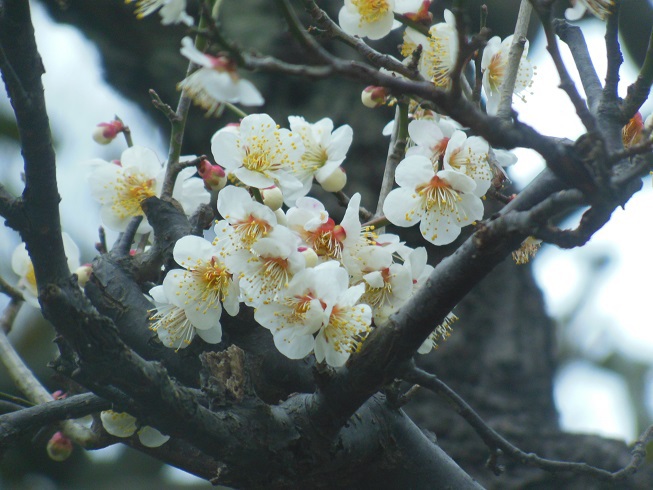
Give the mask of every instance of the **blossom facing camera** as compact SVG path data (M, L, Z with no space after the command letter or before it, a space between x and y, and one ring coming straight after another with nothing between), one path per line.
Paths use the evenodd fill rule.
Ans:
M92 136L95 142L102 145L106 145L112 142L116 138L118 134L122 132L125 128L124 124L119 119L115 119L114 121L108 122L99 123L96 127L94 131Z
M391 191L384 202L383 209L387 219L396 226L409 227L420 222L420 230L424 238L435 245L445 245L454 241L459 235L462 228L482 218L484 209L481 199L475 194L476 184L472 178L455 170L442 170L436 173L429 158L419 155L406 157L397 167L395 178L400 187Z

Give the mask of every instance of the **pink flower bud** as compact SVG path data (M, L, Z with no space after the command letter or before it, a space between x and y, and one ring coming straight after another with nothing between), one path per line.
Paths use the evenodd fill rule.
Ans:
M46 449L49 457L53 460L59 462L65 461L72 453L73 449L73 445L70 439L61 432L56 432L47 443Z
M98 124L93 133L93 139L99 144L105 145L108 144L115 139L118 134L124 130L124 124L120 120L116 120L106 123L102 123Z
M212 165L207 159L202 159L198 165L198 172L204 182L205 188L210 191L218 191L225 187L227 182L227 178L223 168L218 165Z
M433 18L433 14L429 11L432 1L433 0L423 0L419 8L416 12L410 12L404 14L407 18L416 22L420 22L424 23L429 26L432 24Z
M361 95L361 99L364 106L371 108L375 108L385 104L386 100L388 96L388 91L385 87L375 86L367 86L363 91Z
M65 399L67 396L67 394L61 390L58 390L52 393L52 397L54 400L58 400Z

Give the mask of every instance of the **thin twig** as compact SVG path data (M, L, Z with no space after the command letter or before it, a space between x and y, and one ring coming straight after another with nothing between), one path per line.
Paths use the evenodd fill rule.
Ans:
M564 64L559 49L554 29L552 23L552 17L550 7L539 7L538 11L545 33L547 41L547 48L560 78L560 88L566 92L575 109L578 116L587 130L592 133L597 132L597 126L595 118L590 112L586 103L580 95Z
M1 277L0 278L0 293L6 294L11 300L18 301L23 301L23 295L20 290L12 286Z
M513 94L520 64L527 40L527 36L528 28L532 12L532 6L529 0L522 0L519 11L512 42L508 57L508 64L506 68L506 73L500 88L500 100L497 112L497 116L504 119L510 118L511 114Z
M619 70L623 62L623 57L620 46L618 37L620 2L614 2L613 13L607 19L605 38L607 66L602 98L602 103L615 103L618 99Z
M641 68L636 81L627 88L627 95L623 102L622 111L622 117L627 121L631 119L647 99L650 92L651 85L653 84L653 28L651 32L644 62Z
M20 391L32 402L38 405L44 403L51 402L53 399L52 395L45 389L26 365L14 349L7 336L4 329L0 328L0 359L6 368L13 382ZM68 421L63 424L62 428L65 434L73 440L81 445L83 445L93 437L93 433L87 428L72 421Z
M525 465L537 467L546 471L553 473L569 472L589 476L600 480L614 482L621 481L635 473L645 460L647 443L653 438L653 426L649 427L634 444L630 462L624 468L613 472L595 467L585 463L568 462L545 459L533 453L527 453L516 447L490 427L470 406L464 399L436 376L419 369L413 365L403 375L404 380L416 384L446 398L453 406L456 411L468 422L495 456L500 451L512 459Z
M375 216L380 216L383 212L383 206L385 199L394 185L396 167L403 158L405 154L408 134L408 104L405 102L399 102L396 107L395 112L395 122L392 134L385 166L384 174L379 195Z

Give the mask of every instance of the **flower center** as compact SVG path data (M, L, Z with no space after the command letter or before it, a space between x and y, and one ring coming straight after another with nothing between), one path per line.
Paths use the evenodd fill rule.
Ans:
M270 156L270 150L266 148L262 148L259 144L259 147L253 149L247 148L243 163L244 167L252 171L263 173L271 168L272 164Z
M489 74L488 81L492 91L498 91L503 80L505 75L505 71L507 66L507 58L503 56L501 52L497 52L492 58L487 68L489 70Z
M332 345L333 349L337 352L344 352L353 353L358 351L364 338L369 330L369 326L360 333L356 328L356 323L362 323L362 317L349 309L342 309L336 305L333 307L328 324L325 328L324 333L325 340ZM355 309L359 307L352 307Z
M199 268L191 270L192 274L202 282L204 286L200 299L208 305L215 304L219 301L223 301L228 295L230 282L232 278L232 274L227 271L223 264L212 257L210 262L205 262Z
M233 227L243 243L250 246L259 238L266 235L271 230L272 226L266 221L250 214L245 220L235 223Z
M390 9L390 3L386 0L352 0L352 4L356 7L361 18L361 23L369 23L376 22L385 16Z
M388 301L388 298L392 296L392 285L389 278L391 277L389 268L385 268L380 272L384 281L384 285L378 288L372 287L367 283L365 284L366 288L365 292L360 301L369 305L373 308L379 307Z
M334 259L338 259L342 257L343 243L346 237L346 230L340 225L336 225L332 218L328 218L327 222L323 224L314 231L308 234L307 240L318 256L325 256Z
M426 210L428 211L435 207L442 208L446 208L450 211L455 211L457 207L457 203L462 200L458 192L457 192L445 181L437 176L434 176L427 185L417 188L417 191L424 200Z
M143 200L156 195L154 188L156 182L155 179L147 178L141 173L132 173L123 176L116 184L116 188L118 195L111 207L120 218L142 215L143 213L140 205Z

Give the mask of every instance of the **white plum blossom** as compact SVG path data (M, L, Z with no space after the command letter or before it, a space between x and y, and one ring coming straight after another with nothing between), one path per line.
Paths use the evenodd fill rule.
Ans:
M328 216L323 204L315 199L309 197L298 199L295 207L290 208L286 214L289 228L296 232L306 245L314 250L322 260L342 260L344 254L361 241L361 225L359 217L360 194L356 193L351 198L344 216L340 224L336 225L334 220Z
M469 137L462 131L457 130L453 134L448 142L443 160L444 168L458 171L472 178L476 184L476 188L472 191L476 196L481 197L485 195L491 184L493 175L492 169L488 161L489 144L483 138L476 136Z
M344 4L339 13L339 24L345 33L362 37L367 37L372 40L379 39L389 34L391 30L400 26L394 19L394 12L399 13L417 12L423 0L345 0Z
M39 308L37 283L33 264L27 251L25 243L20 243L14 250L11 260L12 271L20 277L19 281L17 285L22 292L26 302L34 307ZM70 271L75 272L80 268L80 250L70 236L66 233L62 231L62 237L64 249L68 265Z
M178 350L186 348L197 334L207 343L215 344L221 342L222 330L219 321L211 322L208 328L196 328L187 315L187 311L193 311L187 308L186 299L180 290L179 277L169 273L163 281L163 285L152 288L149 292L155 306L149 319L153 322L150 329L156 332L159 339L164 346Z
M161 21L163 25L183 23L189 26L194 25L194 20L186 11L186 0L126 0L127 4L136 2L137 7L136 14L139 19L149 15L160 9L159 13L162 19Z
M254 243L249 250L245 249L238 250L228 255L225 259L228 266L238 278L243 300L249 306L256 306L274 301L281 290L288 287L293 276L305 267L306 262L303 255L298 251L299 238L287 228L279 225L268 234Z
M347 271L340 266L337 261L328 261L311 268L302 270L295 275L289 284L288 288L278 295L276 302L262 305L255 310L255 318L258 323L272 331L275 345L280 352L291 359L302 359L313 351L315 344L314 336L329 318L331 308L335 301L339 285L346 284L348 277Z
M389 221L397 226L408 227L420 222L420 230L425 239L435 245L444 245L453 242L459 235L462 227L482 218L483 214L483 203L474 193L477 184L469 177L455 170L442 170L436 173L429 159L422 156L409 156L397 166L395 178L400 187L391 191L386 198L383 208L384 214Z
M422 53L419 60L418 69L423 76L433 82L439 88L449 88L451 83L450 75L456 63L459 47L455 18L451 10L444 10L445 21L434 25L428 30L430 35L426 36L414 29L406 28L404 35L404 42L402 46L402 56L408 58L417 46L422 45Z
M224 262L226 241L218 241L213 244L203 238L191 235L180 238L176 243L173 252L174 260L186 270L175 269L167 273L177 285L176 294L184 299L184 308L187 317L196 329L207 330L220 325L220 319L223 307L229 315L234 316L238 314L239 308L239 288L231 273Z
M359 302L366 287L362 284L348 288L348 282L346 277L342 276L333 288L337 295L334 305L329 305L330 309L329 318L318 334L315 339L314 353L318 362L326 361L327 364L333 367L339 367L344 365L352 353L356 352L369 331L372 318L372 312L370 306Z
M304 118L296 116L288 116L291 131L301 136L305 151L300 161L294 168L294 175L303 183L305 195L309 192L314 176L316 181L321 184L326 181L340 167L353 140L353 129L348 125L341 126L334 131L333 121L328 118L324 118L313 124L306 122Z
M452 324L458 320L458 317L452 312L447 315L442 323L438 325L422 344L416 352L420 354L427 354L432 350L438 348L440 342L446 341L451 334L452 330Z
M363 270L364 274L362 278L365 286L365 292L360 301L371 306L375 325L382 326L386 324L391 314L404 304L412 296L413 288L411 270L403 264L394 263L391 250L384 247L370 246L364 250L374 252L367 255L367 259L363 259L365 263Z
M119 162L108 162L96 159L88 163L92 170L87 179L93 196L101 205L101 218L105 226L116 231L124 231L127 225L133 217L144 215L140 204L147 198L159 195L165 176L165 170L154 151L146 147L134 146L123 151ZM185 168L178 175L172 195L181 205L187 214L192 214L200 204L208 202L210 197L201 179L194 178L195 168ZM150 231L151 227L145 217L137 230L140 234Z
M408 126L408 132L413 145L407 149L406 156L417 155L422 155L430 159L434 165L434 169L439 169L438 165L443 159L450 138L457 129L455 124L441 117L439 120L425 119L420 119L412 120Z
M223 236L228 235L234 248L249 248L260 238L265 237L277 224L277 216L270 208L253 200L247 190L234 186L227 186L218 193L217 208L224 219L218 222L215 227L216 235Z
M486 109L488 114L496 114L501 97L500 90L502 84L505 78L509 59L509 53L513 40L512 34L502 41L497 35L489 40L484 50L481 63L481 67L483 74L483 85L487 98L487 102ZM520 61L513 91L514 94L519 94L525 90L531 85L534 72L533 66L527 58L529 44L527 39L526 41Z
M571 0L572 8L565 9L565 16L567 20L572 21L580 20L585 14L588 9L591 14L604 21L613 12L613 8L615 4L614 0Z
M291 204L304 195L303 185L293 174L293 169L300 161L304 152L304 146L299 135L295 135L287 129L279 128L268 114L252 114L242 119L238 133L231 131L218 131L211 139L212 151L216 162L246 185L261 189L276 185L283 191L285 203Z
M257 88L248 80L242 79L238 76L235 63L231 60L223 56L217 57L205 54L198 50L190 37L183 37L182 42L181 54L201 67L178 84L178 89L187 93L195 103L207 111L207 115L217 114L221 108L220 104L225 102L234 103L240 103L247 106L259 106L264 104L264 100Z
M387 35L393 28L395 22L393 12L395 0L345 0L344 4L339 13L339 23L343 31L351 35L355 35L368 38L374 40L379 39Z
M138 427L136 418L124 412L117 412L110 410L100 412L100 418L103 426L106 432L115 437L125 438L131 436L137 431L139 440L142 445L147 447L154 448L161 446L170 439L170 436L164 435L153 427L147 426Z

